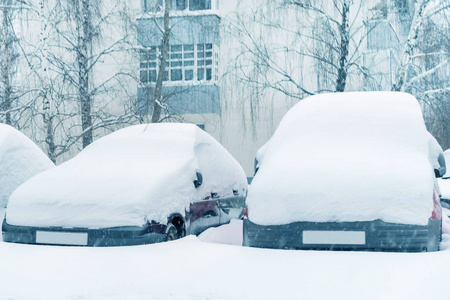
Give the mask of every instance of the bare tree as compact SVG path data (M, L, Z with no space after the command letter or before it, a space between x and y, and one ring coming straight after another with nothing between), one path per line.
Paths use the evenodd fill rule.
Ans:
M423 22L424 18L424 14L426 7L430 2L430 0L417 0L415 6L414 14L405 47L401 56L401 63L398 69L396 83L392 87L392 91L404 91L408 68L410 66L414 52L414 50L417 46L419 31Z
M161 48L160 61L155 88L154 95L154 108L152 114L151 122L156 123L160 121L161 117L161 110L163 106L162 91L163 86L163 82L169 50L170 28L169 24L170 16L169 14L170 10L170 0L165 0L164 5L164 15L163 22L164 26L161 30L162 37L161 42Z
M351 39L355 33L351 32L350 19L350 7L356 8L352 0L332 0L333 11L329 12L325 10L323 5L314 1L285 0L285 5L293 6L305 12L307 16L316 19L323 20L319 26L326 26L325 32L328 33L326 41L323 37L316 35L311 36L311 40L325 46L320 48L325 51L321 53L311 53L305 52L304 55L310 56L319 62L323 62L335 70L330 72L336 73L335 88L335 92L344 92L346 86L348 74L348 70L351 66L350 62L350 45ZM325 55L330 52L336 52L332 57L337 59L337 63ZM359 14L356 14L355 18L359 17ZM358 49L360 44L354 48ZM359 5L363 4L360 1Z
M358 81L361 75L369 73L361 64L362 53L361 48L367 34L367 30L361 19L362 1L344 0L315 1L303 0L280 0L278 1L266 1L263 6L245 15L238 16L234 25L237 37L241 42L242 51L238 57L235 67L238 71L243 81L259 89L265 89L269 88L283 93L289 96L301 99L305 96L323 92L343 92L348 87L349 77L354 76L354 82ZM270 11L277 11L276 16ZM315 65L315 69L310 68Z
M131 17L126 5L118 1L109 4L106 9L102 9L100 1L81 1L39 0L38 1L20 2L27 15L23 15L22 26L34 34L28 34L20 39L18 45L20 57L24 63L21 67L21 81L28 84L20 94L22 106L28 109L26 116L22 116L21 126L28 121L26 132L39 144L45 146L48 155L52 161L63 160L73 155L92 141L94 135L98 136L127 124L135 123L138 119L135 102L136 98L135 93L130 93L129 78L134 77L134 71L124 67L111 71L110 64L119 65L127 58L133 49L134 32L125 26ZM102 36L102 30L106 30L106 34Z
M137 118L134 107L130 104L120 108L119 112L107 109L118 90L124 95L129 87L120 83L129 79L133 75L123 71L117 71L110 76L100 80L96 79L101 72L102 64L105 60L117 61L117 56L126 57L126 53L132 50L132 32L120 28L116 31L123 31L124 35L109 39L105 38L115 34L114 29L116 25L130 16L124 16L124 11L120 1L108 3L107 8L102 7L103 1L72 0L70 1L54 1L54 9L60 14L53 14L54 18L49 24L56 33L53 37L53 43L46 53L49 66L55 78L59 77L60 82L67 87L58 90L57 96L64 101L64 107L78 105L78 114L69 109L65 118L71 118L77 115L81 118L65 129L67 145L75 145L80 139L83 148L90 144L93 140L95 130L102 128L111 128L135 122ZM65 145L62 149L68 149Z
M14 31L13 24L13 19L16 7L14 7L16 2L12 0L3 0L0 5L1 13L1 21L0 44L1 49L0 56L0 72L1 76L0 93L0 121L10 125L13 124L12 116L13 107L13 103L16 99L16 92L13 81L17 70L17 61L18 57L17 50L17 38Z
M448 33L450 30L450 1L441 1L437 6L432 3L428 3L428 8L423 15L420 28L417 32L417 36L415 46L411 48L407 45L411 50L410 60L404 74L404 82L401 86L401 90L415 94L423 106L426 124L431 133L435 136L444 149L450 148L450 104L448 100L450 96L450 85L448 79L448 75L450 72L450 38Z

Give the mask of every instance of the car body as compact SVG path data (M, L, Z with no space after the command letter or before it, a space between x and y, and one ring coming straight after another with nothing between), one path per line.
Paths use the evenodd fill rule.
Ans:
M3 214L1 213L6 207L8 199L12 192L25 181L39 173L54 167L54 164L37 145L22 133L11 126L6 124L0 124L0 216L3 220Z
M39 175L24 183L11 195L2 228L4 241L23 243L94 246L110 246L144 244L179 238L187 234L198 234L209 227L227 223L232 219L243 217L247 187L245 172L237 161L213 138L195 125L188 124L165 123L133 126L116 131L94 142L69 161Z
M439 202L439 194L435 175L442 176L445 172L441 148L425 127L421 110L417 100L409 94L394 92L354 92L316 95L303 100L291 109L285 116L271 139L258 151L255 166L256 173L247 197L248 216L243 225L243 245L254 247L296 249L394 251L433 251L438 250L442 224L442 209Z
M440 187L441 203L442 207L444 207L448 209L450 208L450 172L446 172L442 177L438 179L439 189ZM447 149L443 154L446 163L447 165L449 161L450 163L450 149Z

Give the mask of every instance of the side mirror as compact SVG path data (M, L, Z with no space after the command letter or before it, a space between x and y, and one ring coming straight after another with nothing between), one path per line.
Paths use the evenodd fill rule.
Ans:
M256 157L255 156L254 163L254 174L255 176L258 171L259 169L259 163Z
M446 172L446 164L444 156L442 153L440 153L438 159L439 165L440 165L439 169L435 169L435 176L438 178L443 177Z
M203 179L203 177L201 173L200 172L196 172L196 175L197 179L193 181L195 188L197 188L202 185Z

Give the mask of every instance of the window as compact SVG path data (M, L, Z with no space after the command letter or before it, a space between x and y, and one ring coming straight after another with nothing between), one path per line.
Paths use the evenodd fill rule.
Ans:
M140 52L140 81L143 82L156 82L156 73L157 75L156 67L156 60L157 48L155 47L151 47L143 51L142 49Z
M212 44L198 44L197 47L197 80L200 81L205 80L210 81L212 78L212 55L213 53Z
M211 9L211 0L189 0L189 10L194 11L200 10L204 10Z
M169 49L168 59L166 63L166 71L163 80L173 82L189 81L193 82L218 80L218 54L214 49L214 44L189 44L187 45L172 45ZM150 47L140 51L140 79L142 83L155 83L157 79L157 72L160 59L160 47Z
M176 0L176 10L185 10L186 8L186 0Z
M182 47L181 45L177 45L175 46L171 46L170 49L169 55L170 55L169 59L170 65L170 80L173 81L181 81L182 79L182 63L183 65L182 57L183 53L182 52Z
M409 13L409 9L408 2L407 0L395 0L395 5L397 8L399 13L402 14L407 14Z
M143 11L146 12L157 12L162 10L163 4L163 0L142 0L143 7Z
M184 75L184 79L185 81L189 81L193 80L194 76L194 66L195 62L194 51L194 45L183 45L183 61Z
M373 50L380 50L387 49L394 44L395 38L393 35L392 28L387 20L369 20L366 24L368 33L367 38L367 48Z
M211 0L170 0L170 9L180 11L188 10L192 11L207 10L211 9ZM162 0L142 0L142 6L144 12L159 12L163 11L164 4ZM215 9L218 9L219 4L219 0L216 0L215 5Z

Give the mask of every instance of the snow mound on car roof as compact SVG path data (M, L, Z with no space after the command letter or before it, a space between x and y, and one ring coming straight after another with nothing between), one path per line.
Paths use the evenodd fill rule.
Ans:
M420 107L416 99L409 94L390 92L355 92L317 95L307 98L296 105L286 114L272 138L257 153L260 168L253 181L247 198L249 217L253 222L264 225L285 224L297 221L325 222L338 221L369 221L379 219L388 222L426 225L433 209L434 168L439 168L437 157L442 150L435 140L426 130Z
M7 222L12 225L78 227L93 228L140 225L152 220L166 224L169 213L178 212L184 214L190 202L210 196L213 190L220 196L228 196L233 194L233 190L239 190L242 194L246 188L246 177L241 167L217 141L193 124L152 124L133 126L117 131L94 142L71 160L30 180L13 193L7 211ZM203 174L203 183L199 188L195 188L193 182L196 177L196 170Z
M21 184L33 176L43 171L55 166L36 144L23 134L11 126L4 124L0 124L0 207L6 207L8 199L12 192Z

